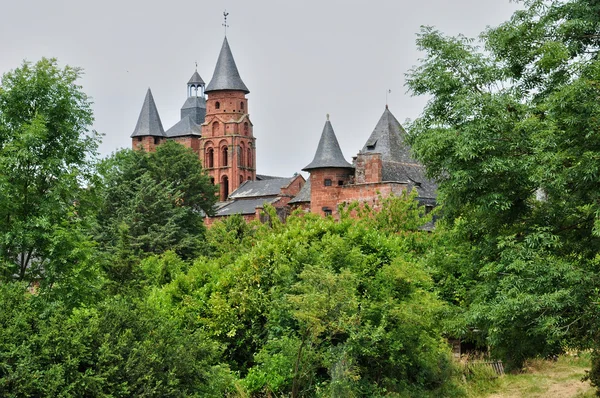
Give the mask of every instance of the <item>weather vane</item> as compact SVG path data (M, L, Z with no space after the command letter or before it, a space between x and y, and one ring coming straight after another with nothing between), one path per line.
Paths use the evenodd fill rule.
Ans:
M225 35L226 37L226 32L228 27L230 27L227 24L227 18L229 14L226 10L223 13L224 19L224 23L221 25L224 26L225 31Z
M391 89L387 89L389 90L386 90L386 109L388 106L388 94L390 94L392 92Z
M196 62L195 60L195 65L197 71L198 64L197 60Z

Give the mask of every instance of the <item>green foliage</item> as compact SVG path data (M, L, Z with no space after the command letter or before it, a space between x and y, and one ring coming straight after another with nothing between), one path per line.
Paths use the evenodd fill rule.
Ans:
M44 297L31 295L19 284L0 284L0 307L4 309L0 314L0 394L4 396L113 396L117 397L136 396L160 397L167 396L207 396L222 397L231 387L232 378L225 366L216 365L219 353L217 346L201 333L179 328L177 320L142 303L119 297L108 299L93 308L68 309L59 302L47 302Z
M390 198L384 207L386 217L375 217L373 212L361 219L347 217L339 222L309 214L289 217L285 224L241 227L239 220L230 220L222 224L216 223L208 234L209 242L221 256L197 259L187 273L180 275L162 289L160 301L187 323L187 328L203 330L225 347L225 359L231 368L240 372L245 387L253 396L290 394L294 396L380 396L388 394L422 395L450 386L453 375L447 345L441 337L439 318L445 307L430 291L432 283L419 261L428 232L403 229L407 224L401 220L421 219L423 210L405 202L414 201L412 197ZM415 214L400 214L396 209L409 209ZM400 220L389 214L399 214Z
M67 67L59 68L56 59L44 59L34 64L26 62L19 68L3 75L0 87L0 179L0 282L14 280L30 282L39 281L49 286L59 282L61 275L71 272L84 272L82 253L77 247L89 245L89 220L87 211L78 202L84 194L81 183L89 177L98 139L94 132L89 131L93 119L90 101L76 81L81 75L81 69Z
M525 8L516 12L510 20L483 33L477 41L464 37L447 37L430 27L423 28L416 45L426 54L421 64L409 72L407 83L413 94L431 96L423 114L410 125L410 138L417 156L425 163L431 176L439 182L439 200L443 205L444 225L435 249L428 253L434 280L443 298L456 306L454 312L462 320L446 323L447 330L491 346L492 350L506 361L509 368L520 368L527 357L554 354L566 345L599 348L597 336L589 331L598 329L598 309L589 303L597 298L597 255L600 245L596 230L599 209L598 161L600 154L598 140L600 60L600 7L597 2L586 0L555 1L545 0L522 1Z
M203 170L197 156L192 150L174 142L167 142L157 148L156 152L148 153L141 151L124 150L105 160L99 167L101 176L95 188L102 201L98 217L99 228L98 239L107 250L113 250L120 244L118 239L126 229L129 243L135 253L162 253L171 249L188 260L204 250L204 236L203 213L212 214L212 208L216 200L216 189L210 182Z

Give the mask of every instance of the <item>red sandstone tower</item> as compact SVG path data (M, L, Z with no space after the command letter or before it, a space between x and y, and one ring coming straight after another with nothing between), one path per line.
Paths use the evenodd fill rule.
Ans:
M200 155L204 166L214 183L220 184L220 200L226 200L229 194L235 190L246 180L255 180L256 176L255 155L255 139L253 135L253 127L248 115L248 101L246 97L249 91L240 76L226 37L225 37L213 76L205 91L207 93L206 114L202 129L200 144Z
M345 160L336 137L328 115L313 161L301 170L310 172L310 184L311 188L310 207L310 211L315 214L332 215L337 216L337 206L342 198L341 189L350 182L354 173L354 166L349 163Z

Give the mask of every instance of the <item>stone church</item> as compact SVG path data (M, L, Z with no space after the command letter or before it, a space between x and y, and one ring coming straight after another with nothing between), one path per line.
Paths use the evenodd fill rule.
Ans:
M337 216L339 205L355 201L366 202L377 209L380 197L417 188L419 201L429 208L435 205L435 184L426 178L424 167L412 158L405 131L386 105L384 112L370 135L366 135L366 143L350 163L344 158L331 123L327 117L313 161L301 170L311 173L307 181L299 174L286 178L256 174L256 149L252 123L249 117L248 98L249 90L241 79L226 36L212 77L207 86L196 70L187 84L187 97L181 109L181 120L165 131L150 89L148 89L136 126L131 136L133 149L151 151L168 140L173 140L193 150L199 157L213 184L219 184L219 199L215 216L205 218L208 225L220 218L239 213L247 220L260 219L263 206L267 203L273 205L282 217L297 208L317 214Z

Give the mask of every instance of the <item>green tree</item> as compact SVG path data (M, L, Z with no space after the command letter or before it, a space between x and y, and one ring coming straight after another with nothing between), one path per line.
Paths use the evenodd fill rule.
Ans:
M442 204L448 248L431 254L437 281L447 299L467 309L461 329L480 330L480 337L512 367L519 368L526 357L555 353L565 345L600 348L599 329L597 304L599 235L596 221L600 215L600 195L598 174L600 154L600 104L598 100L600 93L600 4L590 0L526 0L510 20L481 34L478 41L461 36L447 37L430 27L423 28L416 45L426 54L421 64L409 72L407 83L413 94L431 96L422 115L410 125L412 144L418 158L425 163L431 176L439 182L439 200Z
M127 231L128 240L134 251L141 253L162 253L168 250L173 250L186 259L192 258L203 250L205 229L203 223L204 214L212 214L216 198L216 190L203 170L197 155L190 149L171 141L158 147L156 152L148 153L141 151L124 150L117 153L102 162L100 166L100 177L95 188L102 201L98 216L98 239L107 250L113 250L119 246L119 239L123 240L123 231Z
M44 58L34 64L25 61L20 67L3 75L0 88L0 280L38 281L50 287L73 269L84 270L82 252L77 253L78 248L90 239L86 232L89 227L87 211L78 204L84 194L84 182L89 179L99 138L90 128L93 119L90 100L76 82L82 73L80 69L67 66L61 69L56 60Z

